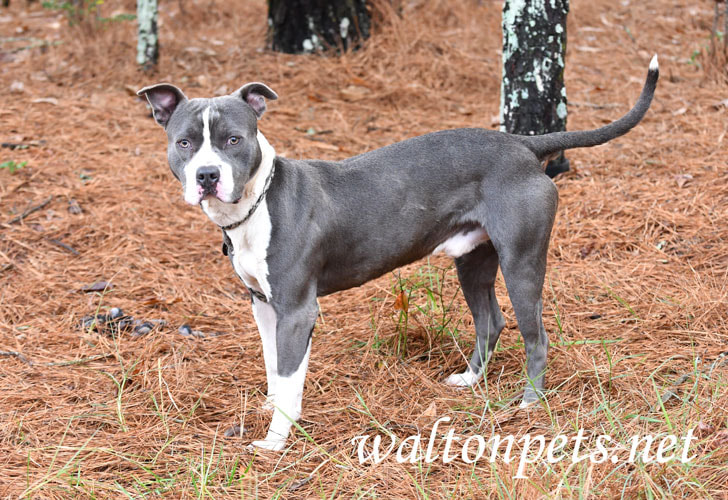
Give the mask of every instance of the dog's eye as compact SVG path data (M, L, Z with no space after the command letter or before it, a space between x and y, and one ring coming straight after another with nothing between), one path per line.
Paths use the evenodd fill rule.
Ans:
M236 145L240 142L240 138L236 136L231 136L227 141L229 145Z
M184 149L185 149L189 148L191 144L189 140L185 139L182 139L177 142L178 146Z

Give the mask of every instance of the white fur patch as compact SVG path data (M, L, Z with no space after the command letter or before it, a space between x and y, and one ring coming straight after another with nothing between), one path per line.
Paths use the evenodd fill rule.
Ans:
M268 279L267 251L272 230L271 222L266 201L264 199L247 222L227 233L233 245L233 265L237 274L248 287L262 293L270 300L272 295Z
M445 384L456 387L469 387L475 385L479 381L482 376L482 370L478 373L473 372L469 367L465 372L459 373L455 373L451 375L446 379Z
M277 352L276 337L277 317L274 309L269 303L265 303L259 300L255 300L253 306L253 314L256 321L261 339L266 370L267 384L267 397L263 409L274 409L274 397L276 393L277 373Z
M658 69L659 68L658 57L656 53L651 60L649 66L649 70L653 71Z
M467 232L463 231L452 236L436 247L432 254L437 254L443 252L453 258L459 257L468 253L481 244L489 240L487 232L482 228L478 228Z
M492 356L492 351L489 351L486 359L479 373L475 373L469 366L465 372L459 373L454 373L447 378L445 382L448 385L458 387L469 387L475 385L481 378Z
M311 347L311 340L309 339L307 350L296 372L287 377L277 376L276 387L276 393L273 399L275 408L270 426L265 439L260 441L254 441L251 446L278 451L283 449L293 421L297 421L300 417L304 384L307 371Z

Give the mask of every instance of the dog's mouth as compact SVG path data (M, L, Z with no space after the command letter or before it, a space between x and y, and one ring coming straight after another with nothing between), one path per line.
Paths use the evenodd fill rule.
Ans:
M241 200L243 195L224 189L220 182L208 183L202 184L198 182L194 184L194 189L184 189L184 200L191 205L198 205L204 201L220 204L238 204Z
M222 201L219 191L219 189L205 189L198 186L198 191L202 191L200 196L201 200L208 200L214 198L218 199Z
M200 193L199 202L216 200L222 203L229 204L238 204L242 197L230 199L221 194L219 188L214 190L206 189L205 191L198 186Z

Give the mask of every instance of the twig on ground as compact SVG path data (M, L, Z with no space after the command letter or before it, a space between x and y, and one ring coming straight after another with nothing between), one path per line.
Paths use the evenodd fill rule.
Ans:
M80 254L77 250L67 244L62 242L62 241L55 239L49 239L48 241L53 244L62 248L76 256L79 256Z
M15 351L0 351L0 357L15 357L21 361L29 365L32 365L33 363L25 357L22 353Z
M104 353L106 354L93 355L88 357L75 360L62 361L54 362L50 362L43 364L46 366L69 366L81 364L89 362L114 356L114 353Z
M294 482L288 487L288 491L294 491L300 488L310 481L315 475L322 466L329 462L330 458L327 458L316 467L311 473L302 479Z
M50 196L40 204L31 207L27 209L21 214L15 217L8 222L8 224L13 224L21 221L30 215L46 207L52 200L54 196Z

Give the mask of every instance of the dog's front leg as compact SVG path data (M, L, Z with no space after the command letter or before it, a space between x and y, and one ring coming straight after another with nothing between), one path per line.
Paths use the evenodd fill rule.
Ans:
M317 303L315 297L302 305L276 304L272 306L276 319L276 367L273 399L274 411L266 439L253 442L253 446L270 450L282 450L289 434L292 423L300 418L304 383L307 370L311 344L311 336L318 312Z
M266 401L263 406L263 409L270 410L274 410L274 396L276 392L277 366L276 331L276 314L272 305L259 299L253 298L253 313L259 332L261 338L266 372L267 384L267 394Z

